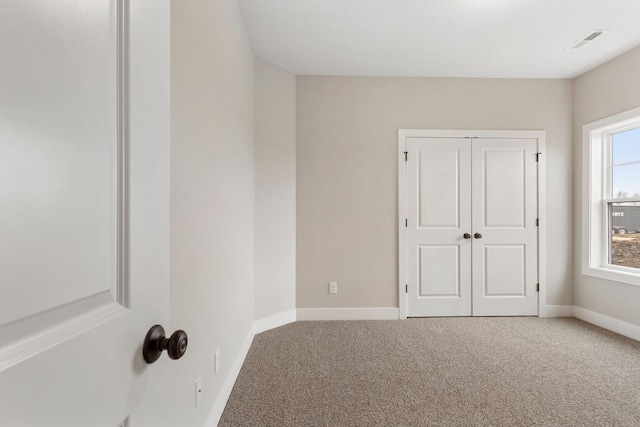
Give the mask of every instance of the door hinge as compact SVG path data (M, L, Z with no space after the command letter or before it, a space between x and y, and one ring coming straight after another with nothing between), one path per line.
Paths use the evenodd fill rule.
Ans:
M539 226L539 218L536 218L536 226Z
M539 162L539 156L543 153L539 152L537 153L536 154L536 162Z
M406 150L404 153L405 157L405 161L409 160L408 159L408 153Z
M536 286L536 291L539 292L540 290L540 285L538 282Z
M408 284L406 284L405 287L405 293L408 293Z
M408 219L405 219L405 226L407 229L408 225Z

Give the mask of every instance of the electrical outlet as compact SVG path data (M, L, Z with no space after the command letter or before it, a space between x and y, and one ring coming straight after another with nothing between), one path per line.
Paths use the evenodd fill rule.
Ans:
M214 375L215 373L216 375L220 368L220 348L218 347L215 352L214 357Z
M203 390L202 387L202 378L200 377L196 380L195 385L195 407L197 408L199 405L202 395Z
M329 285L329 293L332 294L337 294L337 286L338 286L337 282L330 282Z

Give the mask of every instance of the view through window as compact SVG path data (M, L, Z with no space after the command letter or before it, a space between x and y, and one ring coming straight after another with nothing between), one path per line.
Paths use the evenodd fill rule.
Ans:
M610 264L640 269L640 127L611 134L610 141L610 179L609 194L606 201L610 230Z

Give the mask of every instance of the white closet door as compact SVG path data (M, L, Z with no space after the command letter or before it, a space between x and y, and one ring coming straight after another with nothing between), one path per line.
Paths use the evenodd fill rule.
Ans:
M406 138L407 252L407 316L483 316L538 315L537 285L538 281L537 189L536 138L453 138Z
M473 238L473 316L538 315L537 282L538 278L537 263L537 198L536 155L537 141L533 139L473 139L472 174L473 235L481 236Z
M407 223L408 235L408 295L407 316L471 316L471 239L465 239L463 234L471 232L471 171L469 167L471 159L470 139L460 138L410 138L407 142L407 175L408 213Z

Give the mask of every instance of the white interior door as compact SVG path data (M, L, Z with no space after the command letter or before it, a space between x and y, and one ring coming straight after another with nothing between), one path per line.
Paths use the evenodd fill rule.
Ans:
M151 324L168 321L169 285L169 4L168 0L84 0L4 0L0 12L0 296L0 426L145 426L148 383L154 383L154 366L144 364L140 347Z
M536 163L537 141L533 139L473 139L472 162L473 189L472 193L473 219L473 234L482 237L473 239L473 315L478 316L515 315L538 315L537 280L538 276L537 261L537 192Z
M461 316L538 315L537 281L538 276L537 193L537 168L536 164L537 138L407 137L406 144L406 308L406 316Z
M471 159L470 140L463 138L409 138L407 142L407 178L408 208L407 218L408 240L408 316L471 316L471 239L464 239L464 233L471 233Z

